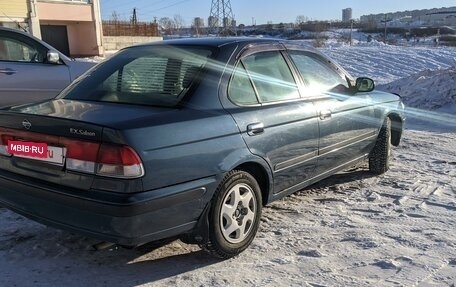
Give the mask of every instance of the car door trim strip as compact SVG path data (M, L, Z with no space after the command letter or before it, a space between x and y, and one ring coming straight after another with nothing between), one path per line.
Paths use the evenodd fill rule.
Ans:
M304 163L311 160L316 159L322 156L340 149L345 148L363 141L372 139L377 136L377 131L372 131L374 132L369 132L356 137L352 139L349 139L333 145L324 148L317 151L313 151L297 157L284 161L279 163L274 166L274 171L279 172Z
M319 149L319 156L320 156L333 152L342 148L345 148L363 141L372 139L373 138L377 136L377 131L373 131L371 132L365 133L351 139L344 140L335 144Z

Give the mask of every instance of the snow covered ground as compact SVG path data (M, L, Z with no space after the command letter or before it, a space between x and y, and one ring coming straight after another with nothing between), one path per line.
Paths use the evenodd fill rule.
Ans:
M40 225L0 207L0 286L256 286L456 286L456 92L455 69L456 48L417 48L376 45L351 47L343 46L323 49L355 76L370 76L382 85L378 88L399 92L409 105L409 120L401 146L394 149L391 170L382 176L371 176L364 165L334 176L300 192L272 204L264 209L260 230L251 247L238 257L224 261L215 260L197 247L176 241L153 250L128 250L114 247L99 251L92 250L94 240Z
M322 51L342 65L346 69L355 77L366 76L373 78L379 85L388 83L414 74L426 70L438 70L456 66L456 47L451 48L447 47L404 47L385 45L379 42L372 42L350 47L337 45L324 48Z

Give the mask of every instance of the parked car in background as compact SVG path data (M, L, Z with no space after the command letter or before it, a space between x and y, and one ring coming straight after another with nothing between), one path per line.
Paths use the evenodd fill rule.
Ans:
M77 61L69 58L48 44L37 38L25 32L0 26L0 107L4 106L15 105L53 98L72 81L96 63Z
M367 159L370 171L377 174L388 171L391 145L399 145L404 119L404 106L397 95L374 90L374 82L368 78L354 79L333 61L313 49L288 41L245 38L220 38L165 41L126 48L75 81L54 100L0 110L0 203L19 213L41 222L118 244L131 246L180 235L185 242L198 244L218 257L229 258L245 250L254 238L259 226L262 206Z

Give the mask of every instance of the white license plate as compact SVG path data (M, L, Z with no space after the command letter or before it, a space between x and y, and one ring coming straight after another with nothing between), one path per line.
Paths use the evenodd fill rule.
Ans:
M65 158L65 155L66 149L61 147L47 146L47 156L42 158L39 158L31 156L14 154L15 157L26 158L35 160L54 164L63 166Z

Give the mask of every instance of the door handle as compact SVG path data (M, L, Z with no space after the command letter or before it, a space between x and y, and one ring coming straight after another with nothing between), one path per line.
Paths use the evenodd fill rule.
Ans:
M322 110L321 112L320 110L319 117L322 120L328 119L332 117L332 114L330 110Z
M258 135L258 134L262 134L264 131L264 124L260 122L261 123L257 123L249 124L247 127L247 134L251 136Z
M10 68L6 68L4 69L0 69L0 74L12 75L16 73L17 73L17 71Z

